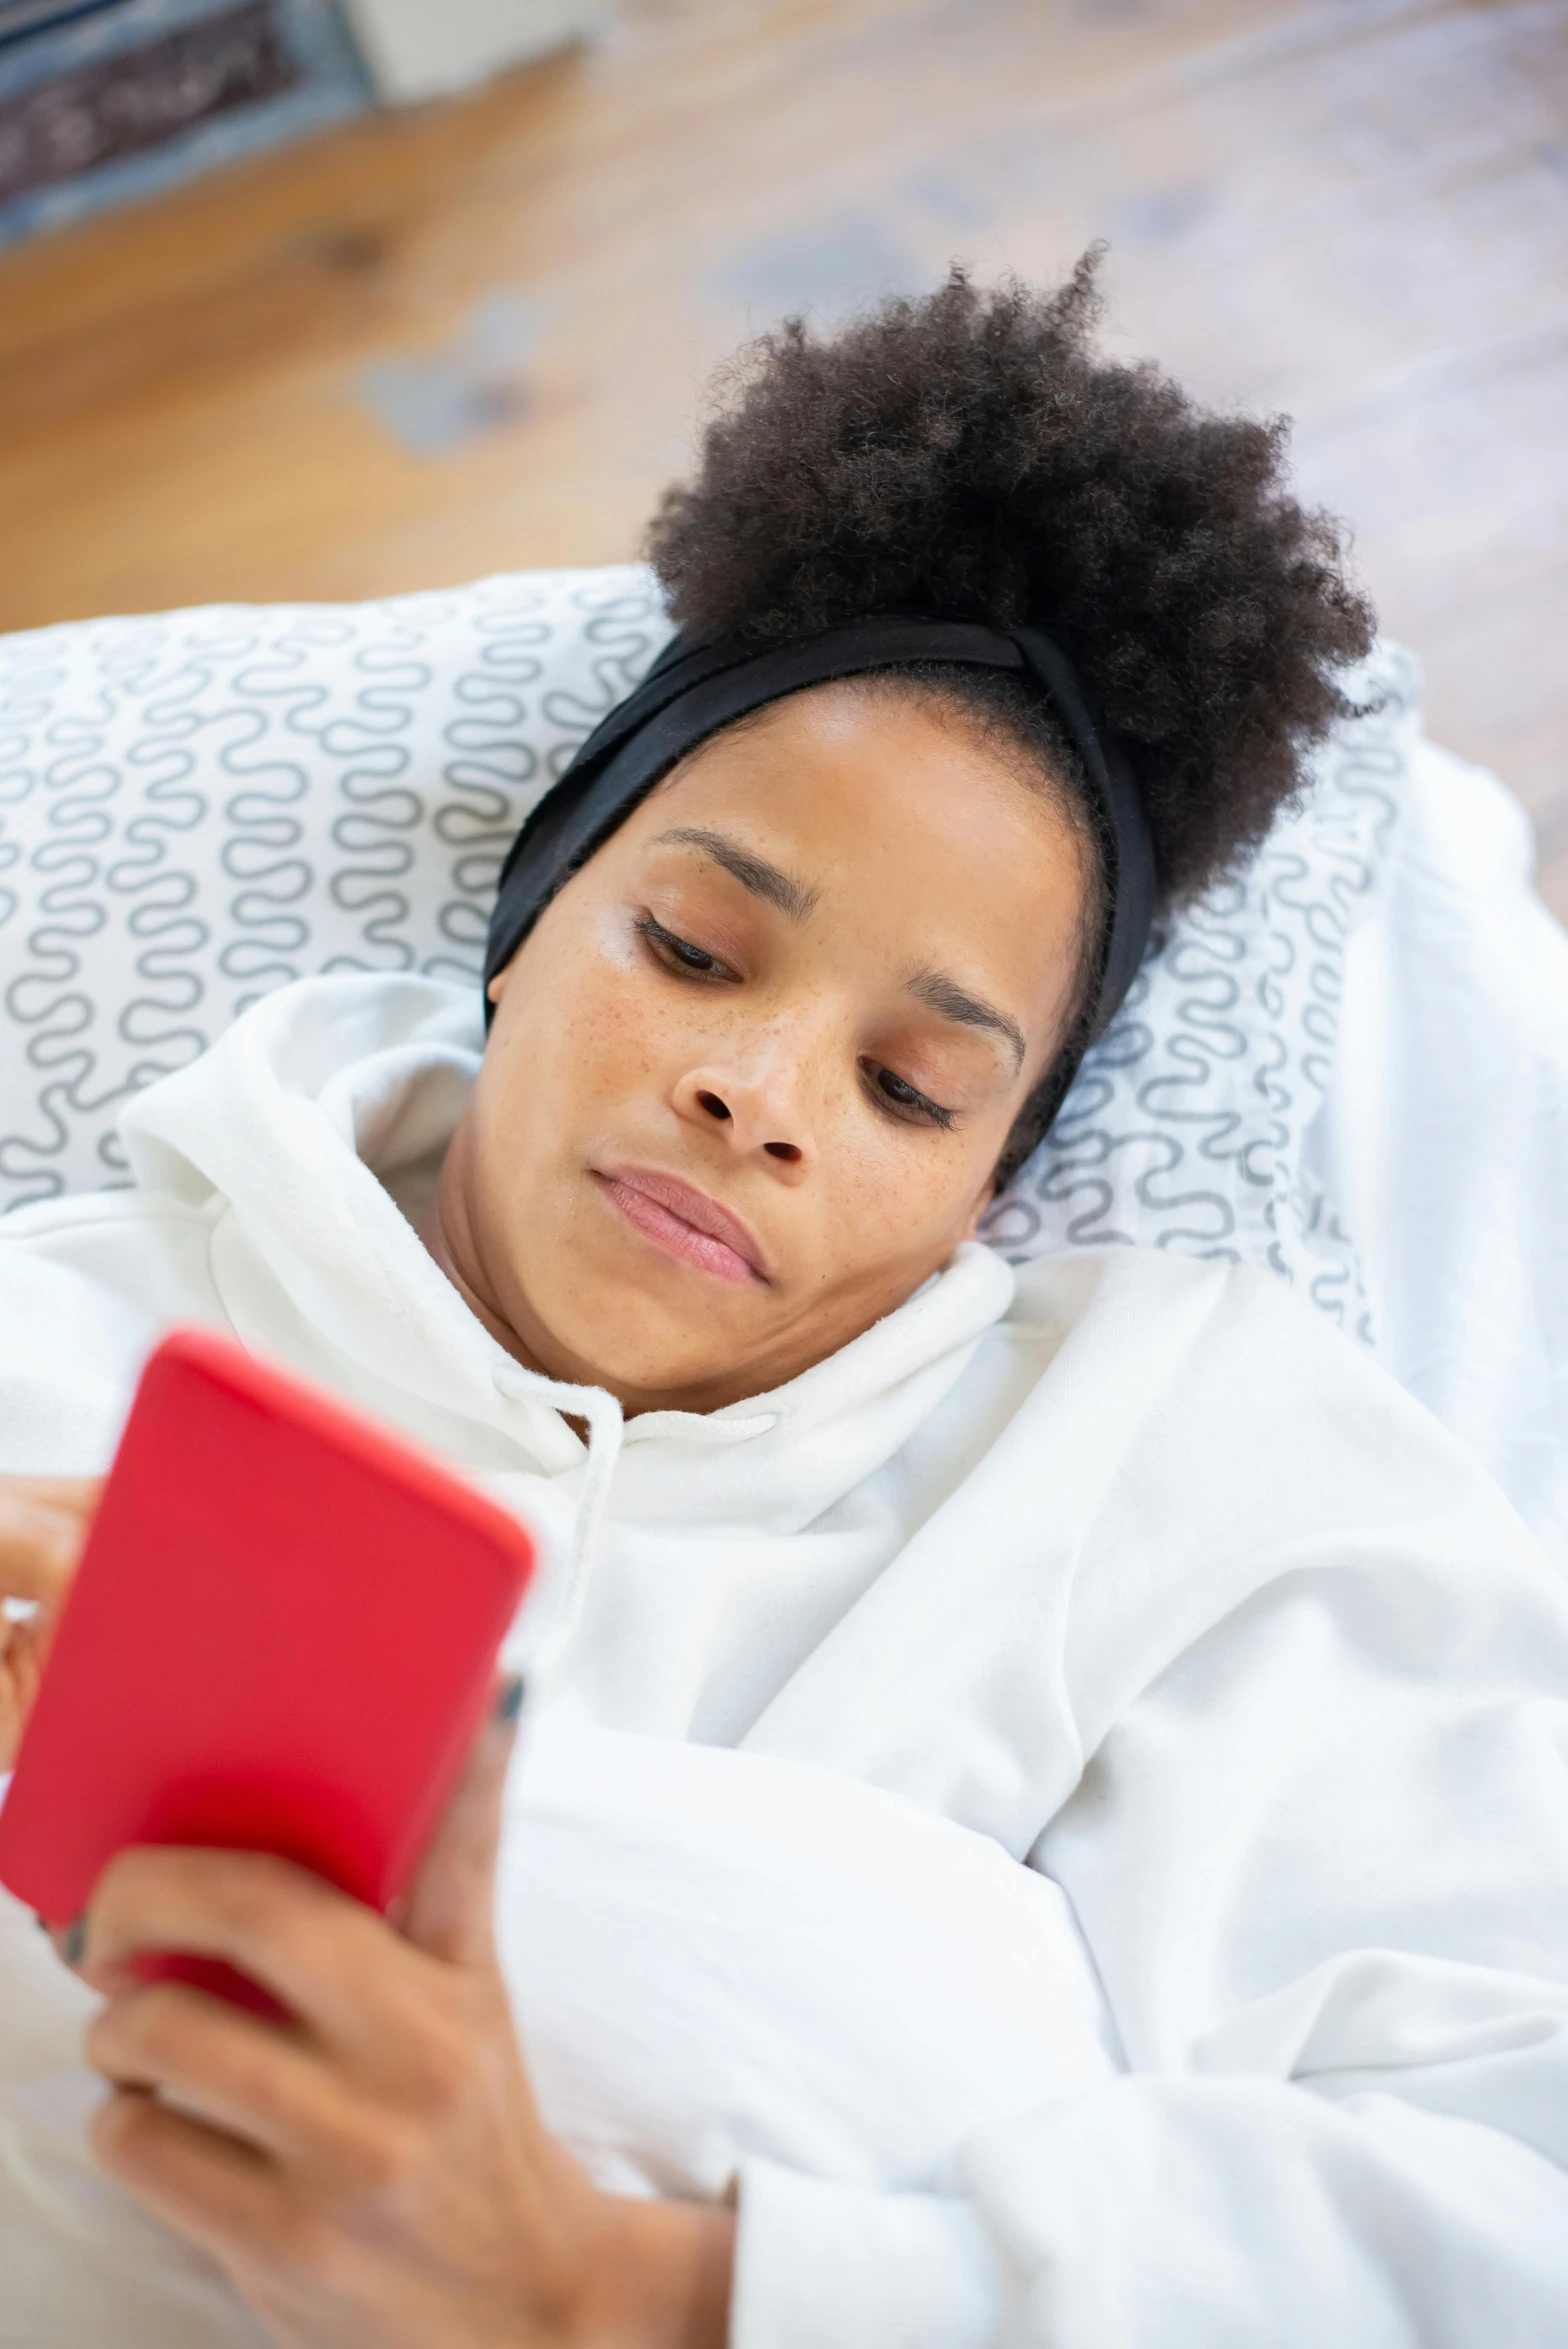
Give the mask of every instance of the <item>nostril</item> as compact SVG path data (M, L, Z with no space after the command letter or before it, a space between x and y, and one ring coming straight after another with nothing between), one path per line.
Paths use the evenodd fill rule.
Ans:
M731 1114L727 1106L720 1097L710 1091L700 1091L697 1095L698 1104L710 1115L719 1121L724 1122L730 1119Z
M779 1159L792 1163L797 1162L801 1159L802 1153L798 1147L784 1142L771 1142L764 1146L767 1152Z

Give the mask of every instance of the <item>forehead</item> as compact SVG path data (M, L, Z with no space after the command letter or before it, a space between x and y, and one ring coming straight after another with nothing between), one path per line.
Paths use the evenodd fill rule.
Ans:
M697 809L790 839L824 863L812 882L852 884L895 864L912 880L940 878L955 892L977 884L990 902L1018 894L1038 906L1079 889L1079 836L1057 793L1017 751L941 705L881 683L851 679L794 693L708 739L663 781L630 822L636 833L650 838Z

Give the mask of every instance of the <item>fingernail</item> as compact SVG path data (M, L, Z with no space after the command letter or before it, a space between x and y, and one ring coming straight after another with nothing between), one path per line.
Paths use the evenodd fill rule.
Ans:
M502 1684L497 1694L493 1717L498 1724L509 1725L517 1720L524 1702L525 1684L521 1675L510 1675Z
M74 1968L79 1965L85 1952L87 1936L87 1926L85 1916L79 1916L69 1927L64 1937L63 1948L64 1961L70 1967Z

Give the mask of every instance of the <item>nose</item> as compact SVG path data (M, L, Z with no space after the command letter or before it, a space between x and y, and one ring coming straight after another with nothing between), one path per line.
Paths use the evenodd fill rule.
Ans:
M749 1067L711 1064L691 1070L676 1085L673 1102L677 1115L710 1131L719 1130L737 1156L765 1155L781 1167L804 1167L809 1156L809 1137L800 1087L782 1055L767 1054Z

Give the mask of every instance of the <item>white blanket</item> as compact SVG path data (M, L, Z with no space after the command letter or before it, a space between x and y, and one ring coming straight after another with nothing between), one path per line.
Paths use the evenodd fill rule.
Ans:
M1061 1889L981 1836L882 1791L793 1763L603 1731L550 1729L524 1747L512 1779L499 1904L504 1963L545 2118L609 2189L720 2196L743 2163L763 2159L815 2177L886 2191L959 2192L952 2156L971 2131L1108 2080L1121 2068L1091 1967ZM261 2338L219 2279L91 2172L81 2129L97 2093L76 2052L92 1999L61 1970L25 1911L0 1910L0 1975L8 1989L0 2040L0 2341L32 2349L249 2349Z
M1095 1249L1026 1266L962 1248L923 1290L828 1360L768 1394L708 1415L620 1416L608 1397L553 1386L507 1357L444 1281L401 1209L448 1134L477 1056L473 1000L417 978L327 979L267 997L182 1075L144 1093L124 1122L141 1187L0 1217L0 1465L89 1469L107 1461L142 1354L170 1319L198 1320L432 1445L537 1524L552 1563L517 1637L557 1667L535 1688L543 1722L663 1743L598 1809L610 1883L623 1904L589 1941L594 1966L619 1941L637 1969L627 1998L562 1963L560 1995L592 2000L557 2036L546 2000L520 1986L549 2096L607 2174L708 2188L740 2162L735 2349L1562 2349L1568 2307L1568 1598L1489 1478L1371 1359L1259 1270L1202 1264L1164 1249ZM1028 1950L1042 1893L1021 1871L1031 1858L1069 1897L1130 2070L1074 2090L1026 2076L1054 1991L1007 2015L992 1984L1002 1948ZM744 1788L719 1872L725 1896L751 1882L728 1943L637 1809L673 1777L684 1834L694 1800L683 1774ZM799 1832L811 1896L753 1818L751 1763L832 1774L827 1826ZM949 1823L891 1870L894 1922L872 1923L886 1875L832 1808L869 1786ZM948 1853L984 1837L1028 1923L975 1934L976 1964L935 1960L984 1905ZM732 2017L706 1982L695 2016L661 1979L652 1954L674 1915L700 1919L704 1972L733 1984ZM947 2111L936 2089L1000 2079L1012 2106ZM607 2041L646 1996L653 2052L630 2057ZM526 1873L508 1935L534 1949ZM690 1940L671 1942L679 1998L690 2000ZM787 2055L763 2058L755 2034L784 2026Z

